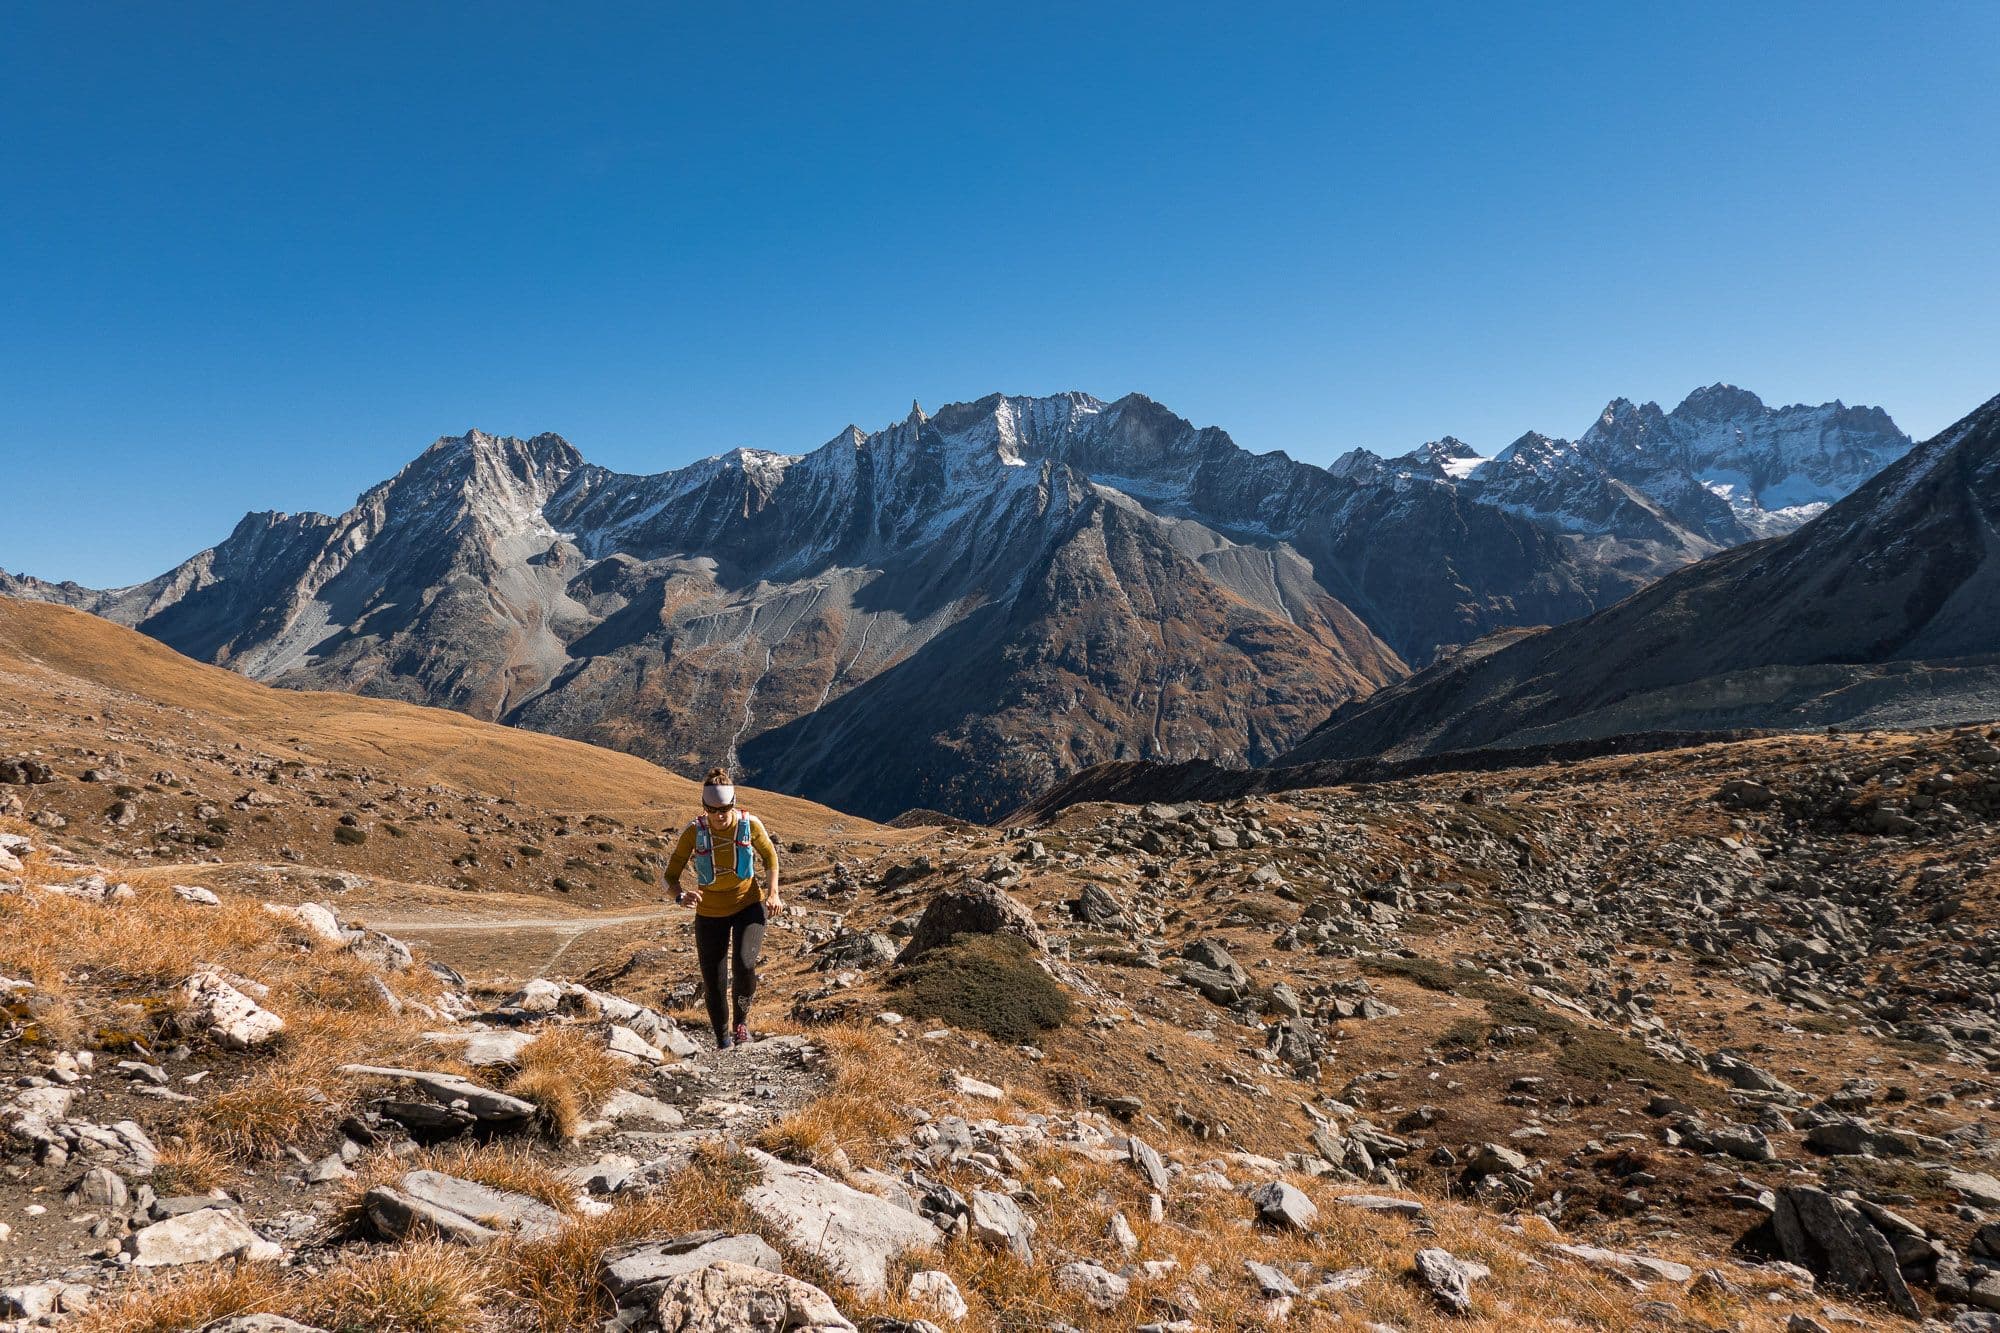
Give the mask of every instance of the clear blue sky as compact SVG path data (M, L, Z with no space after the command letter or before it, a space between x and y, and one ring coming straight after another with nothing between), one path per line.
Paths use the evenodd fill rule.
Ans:
M1615 394L1665 401L1720 378L1780 400L1879 402L1921 437L2000 390L2000 4L1142 5L103 4L50 0L0 13L0 397L7 462L0 567L106 585L145 578L221 537L247 508L339 510L442 433L559 431L604 465L651 472L742 443L796 452L908 410L989 392L1142 391L1249 446L1325 462L1354 444L1396 451L1448 432L1494 450L1528 427L1574 435Z

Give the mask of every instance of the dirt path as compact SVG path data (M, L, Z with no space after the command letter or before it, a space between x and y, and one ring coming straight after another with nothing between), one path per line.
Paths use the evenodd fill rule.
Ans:
M485 915L463 912L423 912L404 915L365 916L369 927L428 945L433 954L465 971L519 972L525 975L547 975L582 943L612 947L629 938L633 928L665 928L670 922L684 924L690 914L685 907L662 905L642 910L603 914L579 912L554 914Z
M451 916L423 916L398 919L369 916L369 927L393 934L423 935L441 931L507 931L538 930L580 933L607 927L643 923L678 914L685 915L689 909L674 906L663 906L658 908L615 915L568 914L489 917L455 914Z

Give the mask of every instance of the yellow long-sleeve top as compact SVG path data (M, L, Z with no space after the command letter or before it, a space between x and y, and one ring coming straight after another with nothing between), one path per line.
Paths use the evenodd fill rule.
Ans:
M713 883L700 887L701 899L696 908L698 916L725 917L764 899L755 877L740 881L735 872L735 820L726 823L711 818L711 839L716 878ZM775 846L758 817L739 813L738 818L749 820L752 850L765 868L767 880L777 872L778 862ZM666 883L672 884L681 876L696 851L697 826L691 821L681 835L670 857L665 874Z

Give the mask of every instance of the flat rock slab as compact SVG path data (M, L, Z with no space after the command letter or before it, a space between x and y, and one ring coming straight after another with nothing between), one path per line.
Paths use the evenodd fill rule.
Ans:
M403 1080L414 1084L447 1106L462 1100L468 1113L481 1120L505 1122L527 1120L535 1114L537 1109L533 1103L480 1085L460 1076L446 1073L356 1064L340 1066L340 1072L354 1076Z
M939 1244L941 1234L930 1222L877 1197L848 1187L810 1168L787 1163L753 1148L745 1151L761 1170L764 1181L746 1192L742 1200L761 1221L781 1232L790 1243L818 1257L837 1275L867 1298L888 1294L888 1266L893 1259L908 1249Z
M279 1247L259 1237L236 1213L222 1208L206 1208L159 1221L136 1231L125 1241L125 1250L135 1267L161 1267L210 1262L233 1257L273 1260L279 1256Z
M458 1031L424 1032L424 1038L437 1044L460 1044L459 1060L475 1068L510 1067L518 1064L521 1051L535 1040L538 1034L516 1030Z
M1366 1194L1349 1194L1336 1196L1336 1202L1349 1207L1415 1219L1424 1213L1425 1207L1421 1201L1393 1196Z
M1555 1251L1586 1265L1626 1275L1675 1282L1688 1282L1693 1276L1693 1270L1687 1265L1643 1255L1621 1252L1590 1246L1558 1243L1552 1247Z
M775 1273L782 1272L782 1259L776 1251L758 1235L704 1232L667 1241L624 1248L607 1254L600 1270L600 1282L620 1304L628 1304L628 1293L700 1270L716 1262L728 1262Z
M530 1197L428 1170L405 1172L393 1187L376 1187L364 1196L363 1210L377 1233L389 1239L403 1239L415 1231L428 1230L457 1243L481 1245L510 1233L533 1239L554 1234L565 1224L561 1213Z
M644 1122L667 1128L680 1128L685 1121L682 1112L668 1103L625 1089L618 1089L604 1102L597 1113L600 1118L613 1123Z

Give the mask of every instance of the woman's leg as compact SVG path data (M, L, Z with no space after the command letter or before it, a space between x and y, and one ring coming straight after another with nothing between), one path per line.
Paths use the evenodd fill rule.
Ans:
M735 918L697 916L694 923L696 951L708 1017L719 1049L732 1045L729 1023L729 982L732 928Z
M731 919L734 925L734 946L732 953L734 990L733 1007L735 1025L745 1025L757 987L757 969L767 922L765 909L761 901L743 909Z

